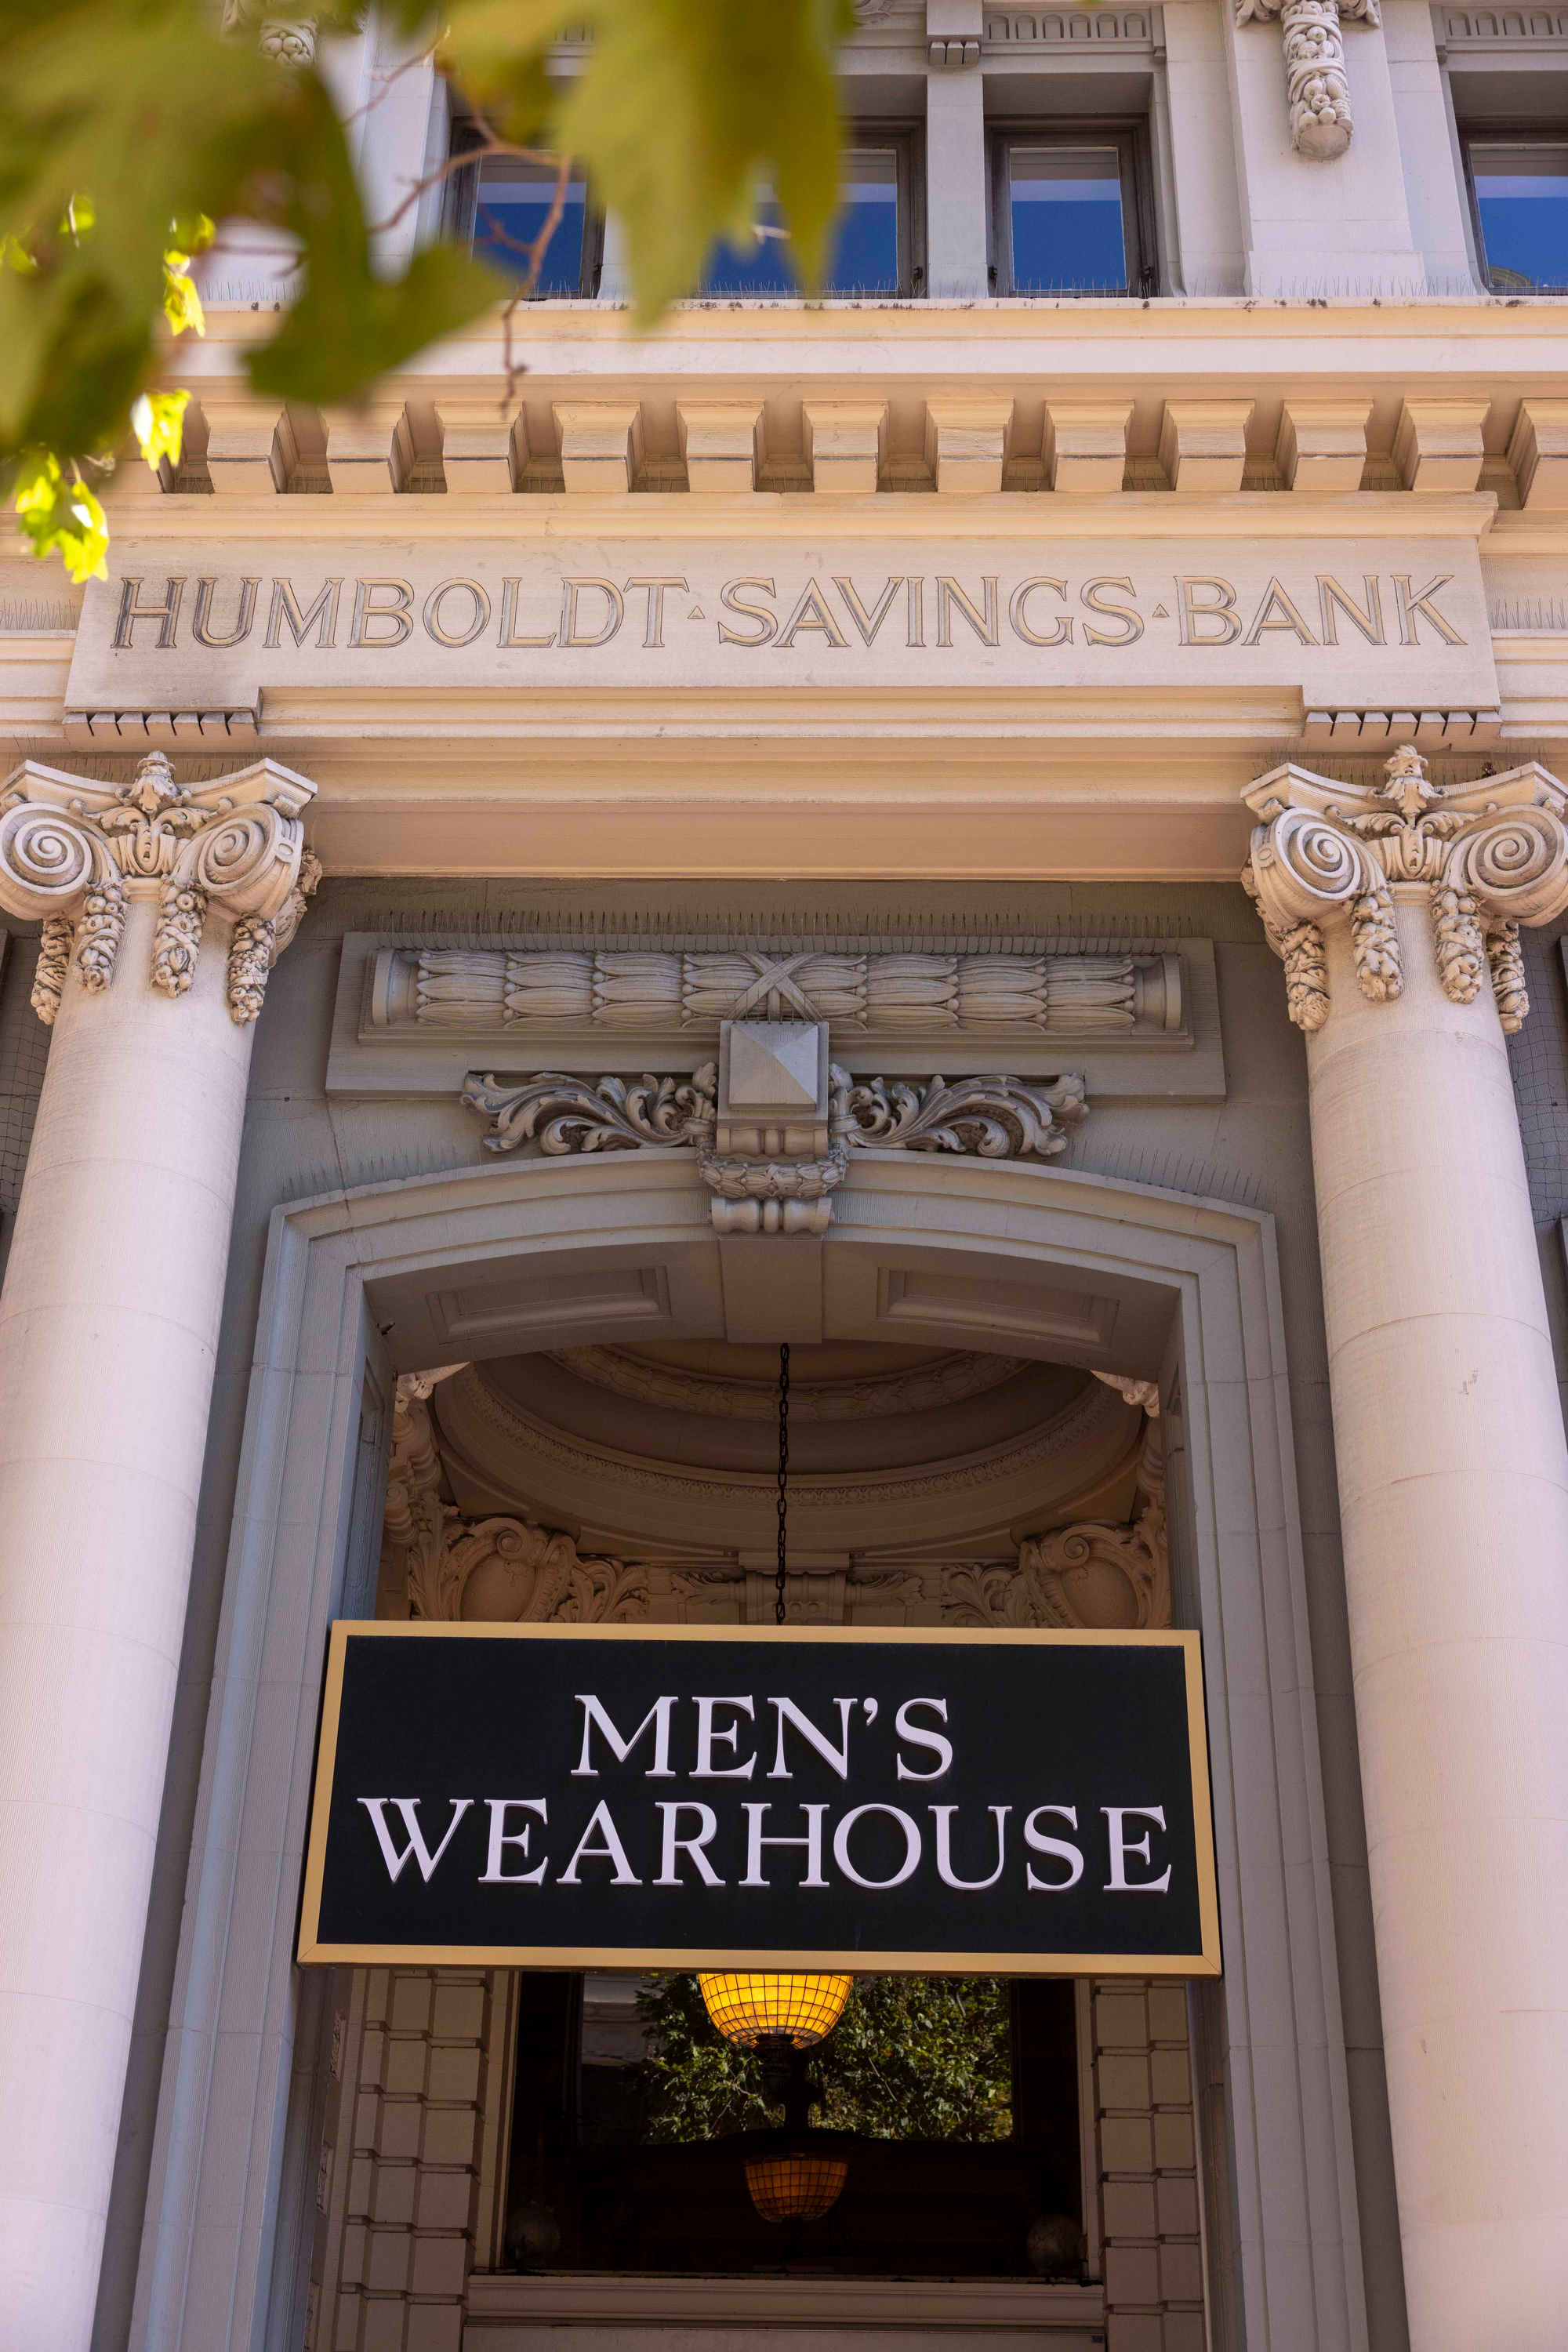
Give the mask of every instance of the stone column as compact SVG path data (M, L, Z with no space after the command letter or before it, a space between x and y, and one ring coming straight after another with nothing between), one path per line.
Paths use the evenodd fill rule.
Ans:
M1568 2233L1568 1465L1504 1034L1527 1013L1517 929L1568 908L1568 793L1536 765L1441 792L1405 749L1376 792L1280 767L1246 794L1258 820L1245 876L1286 970L1291 1015L1307 1033L1311 1120L1353 1673L1412 2352L1550 2352L1563 2342Z
M271 961L291 935L320 868L303 852L300 816L315 788L268 761L198 791L176 784L160 753L121 790L26 763L0 789L0 908L45 923L33 1004L55 1030L0 1309L0 2352L88 2352L119 2124L184 1613L255 1020Z

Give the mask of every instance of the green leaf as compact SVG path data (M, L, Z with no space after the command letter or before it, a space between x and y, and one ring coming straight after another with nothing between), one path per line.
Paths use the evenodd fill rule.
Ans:
M14 505L20 529L39 558L58 550L73 583L107 576L104 560L109 541L108 523L99 499L82 482L67 472L52 451L27 452L19 465L14 487Z
M616 216L626 239L640 322L650 325L670 301L691 292L715 240L752 218L758 178L772 173L805 285L819 284L839 192L840 122L834 68L837 47L853 27L852 0L453 0L441 46L445 68L512 139L538 137L585 163L598 198ZM560 89L546 119L534 119L538 84L531 68L567 25L586 23L593 37L581 71Z

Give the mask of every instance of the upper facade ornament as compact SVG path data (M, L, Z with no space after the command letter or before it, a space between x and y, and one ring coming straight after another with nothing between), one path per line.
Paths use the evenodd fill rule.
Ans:
M321 871L304 845L300 815L316 792L309 781L268 760L200 788L175 782L166 756L156 751L142 759L131 783L110 787L29 761L14 771L0 792L0 908L19 919L42 919L43 930L32 1002L42 1021L53 1024L70 972L88 992L100 992L112 982L129 904L134 898L154 898L158 908L150 979L162 992L176 998L192 986L205 921L211 911L233 921L226 982L229 1010L239 1024L258 1018L270 966L289 943Z
M486 1148L503 1152L534 1141L546 1155L664 1146L694 1148L718 1232L823 1233L830 1222L832 1201L854 1147L973 1153L985 1158L1057 1157L1087 1113L1084 1080L1075 1074L1029 1084L1003 1074L915 1081L876 1077L860 1084L829 1060L826 1024L737 1020L721 1024L721 1060L703 1064L687 1079L645 1074L639 1083L546 1071L515 1086L473 1073L463 1087L463 1102L490 1121Z
M1184 1029L1180 952L907 952L827 947L800 950L743 944L704 951L648 944L630 948L387 948L378 952L368 992L365 1026L375 1034L415 1030L523 1035L530 1031L655 1032L717 1041L721 1021L830 1022L838 1033L897 1041L940 1032L1030 1042L1041 1036L1101 1045L1110 1040L1177 1038Z
M1243 796L1258 819L1242 882L1257 903L1271 945L1285 964L1290 1017L1302 1030L1316 1031L1329 1019L1330 993L1322 931L1331 925L1349 925L1361 993L1374 1003L1397 999L1405 981L1392 894L1423 891L1428 898L1439 978L1450 1001L1468 1004L1490 980L1504 1031L1518 1031L1530 1010L1519 943L1519 926L1542 924L1568 908L1568 791L1537 762L1462 786L1433 784L1421 754L1405 745L1386 762L1384 782L1376 788L1334 782L1287 763L1262 778Z
M1300 153L1315 160L1333 160L1347 152L1353 131L1341 21L1348 16L1375 26L1381 24L1379 0L1234 0L1236 26L1279 16L1283 34L1292 144Z

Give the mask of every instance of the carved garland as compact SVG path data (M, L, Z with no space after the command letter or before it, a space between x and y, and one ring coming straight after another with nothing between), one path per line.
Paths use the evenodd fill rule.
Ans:
M292 938L322 869L304 846L300 815L315 788L267 761L239 776L199 790L175 782L165 755L153 751L142 761L131 784L110 789L29 763L15 774L0 805L0 908L23 918L42 918L43 931L31 1003L46 1025L56 1020L70 971L89 992L100 993L112 982L130 899L153 895L158 904L149 977L161 992L177 998L191 988L208 911L229 916L234 923L225 986L231 1016L242 1025L257 1019L270 967Z
M1376 26L1381 24L1379 0L1235 0L1236 26L1279 16L1283 36L1291 140L1297 152L1312 160L1333 160L1348 151L1353 130L1342 27L1345 16Z
M1369 1001L1384 1003L1399 997L1405 980L1392 892L1394 887L1426 887L1440 983L1452 1003L1469 1003L1490 981L1504 1032L1517 1032L1529 1012L1519 926L1549 921L1568 908L1568 792L1536 764L1446 791L1431 782L1422 755L1405 745L1386 762L1384 782L1374 790L1333 782L1291 766L1267 776L1246 797L1259 819L1241 880L1257 903L1270 945L1285 964L1289 1016L1304 1031L1321 1030L1330 1014L1330 993L1322 931L1330 922L1349 922L1358 985Z

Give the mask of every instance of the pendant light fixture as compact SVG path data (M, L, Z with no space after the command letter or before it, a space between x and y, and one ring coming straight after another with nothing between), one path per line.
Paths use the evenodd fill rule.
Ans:
M834 2205L848 2174L838 2135L812 2133L808 2116L816 2090L805 2073L804 2053L824 2040L838 2022L852 1989L853 1977L837 1974L708 1972L697 1979L710 2020L727 2041L759 2056L766 2099L784 2110L784 2131L745 2161L748 2185L757 2213L769 2221L801 2223L818 2218ZM781 1345L778 1391L777 1550L774 1621L782 1627L786 1620L789 1345Z

